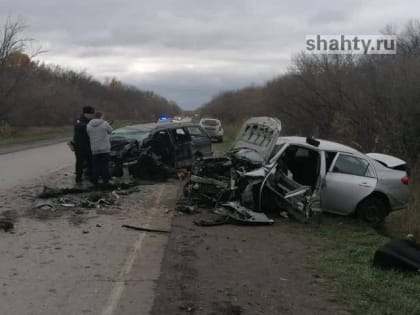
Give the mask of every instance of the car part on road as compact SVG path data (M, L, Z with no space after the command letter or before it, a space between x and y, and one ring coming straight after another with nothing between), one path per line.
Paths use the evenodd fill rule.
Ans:
M218 214L225 215L234 221L241 224L252 225L271 225L275 221L267 217L264 213L258 212L253 211L242 206L237 202L229 202L224 204L223 202L222 207L217 208L214 212Z
M374 257L374 266L384 269L390 269L403 271L420 272L420 245L411 240L391 240L376 251Z
M121 226L129 229L133 229L139 231L148 232L165 233L170 233L170 231L166 230L153 229L140 227L128 225L126 225L125 224Z
M216 208L212 210L208 210L202 213L198 219L194 220L194 224L201 226L213 226L231 223L242 225L270 225L274 223L274 220L270 219L263 213L256 212L249 209L245 207L240 205L239 202L227 202Z
M10 221L2 220L0 220L0 229L2 229L6 232L10 232L9 231L14 229L14 223Z

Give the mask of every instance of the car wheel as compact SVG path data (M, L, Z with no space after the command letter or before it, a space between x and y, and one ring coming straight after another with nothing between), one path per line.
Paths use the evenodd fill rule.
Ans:
M385 201L381 198L375 196L371 196L362 201L359 205L357 211L357 216L365 221L369 223L378 224L383 222L388 213L388 208Z
M221 144L223 141L223 136L220 136L218 140Z

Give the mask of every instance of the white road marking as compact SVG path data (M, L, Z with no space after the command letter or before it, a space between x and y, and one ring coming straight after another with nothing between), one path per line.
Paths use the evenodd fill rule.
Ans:
M136 241L130 251L129 255L127 256L122 268L119 273L114 286L109 297L106 305L101 314L104 315L113 315L117 306L120 300L125 287L125 282L124 280L131 271L136 257L137 257L137 253L141 250L146 233L142 232ZM151 213L147 218L145 227L147 227L149 224L157 206L158 206L161 200L164 186L160 186L160 187L155 203L154 207L151 208Z

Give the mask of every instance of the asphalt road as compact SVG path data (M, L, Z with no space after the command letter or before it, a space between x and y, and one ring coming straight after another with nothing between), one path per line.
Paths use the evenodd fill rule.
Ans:
M68 167L74 163L74 155L64 142L57 144L4 154L0 155L0 190L4 190L9 189L15 186L22 185L32 181L46 176L50 173L66 167Z
M0 276L0 314L41 314L45 315L66 314L96 314L101 315L124 314L149 314L154 300L154 289L159 276L164 249L168 238L167 234L146 233L122 228L122 223L152 228L170 229L171 213L177 193L177 183L160 184L140 186L140 191L123 198L129 198L130 203L115 209L112 215L93 210L85 211L82 224L71 224L72 212L46 221L19 214L13 234L0 231L0 249L1 253ZM0 155L0 212L24 205L26 201L18 196L29 193L21 185L30 183L41 183L53 173L60 174L72 171L73 156L64 143Z

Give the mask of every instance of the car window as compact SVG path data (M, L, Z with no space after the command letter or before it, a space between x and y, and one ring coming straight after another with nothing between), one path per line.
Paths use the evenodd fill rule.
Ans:
M280 144L276 144L274 147L272 152L270 156L270 161L269 163L275 162L272 160L275 156L285 144L286 143L282 143Z
M176 143L183 143L187 142L191 140L189 135L187 134L183 128L177 128L171 130L174 137Z
M203 120L202 124L204 125L213 126L218 126L219 124L220 123L216 120L210 119L207 119Z
M373 177L373 171L370 167L370 165L367 160L362 159L354 156L344 154L340 154L337 159L334 166L332 171L336 173L340 173L353 175L360 176Z
M145 138L149 136L150 132L150 131L139 130L126 128L122 128L120 129L114 130L111 135L113 137L121 137L136 140L140 142L144 140Z
M198 138L207 137L207 136L203 130L199 127L195 126L190 126L192 127L187 127L187 129L189 133L192 138Z
M337 154L337 152L329 151L325 151L326 165L326 169L327 173L329 171L332 164Z

